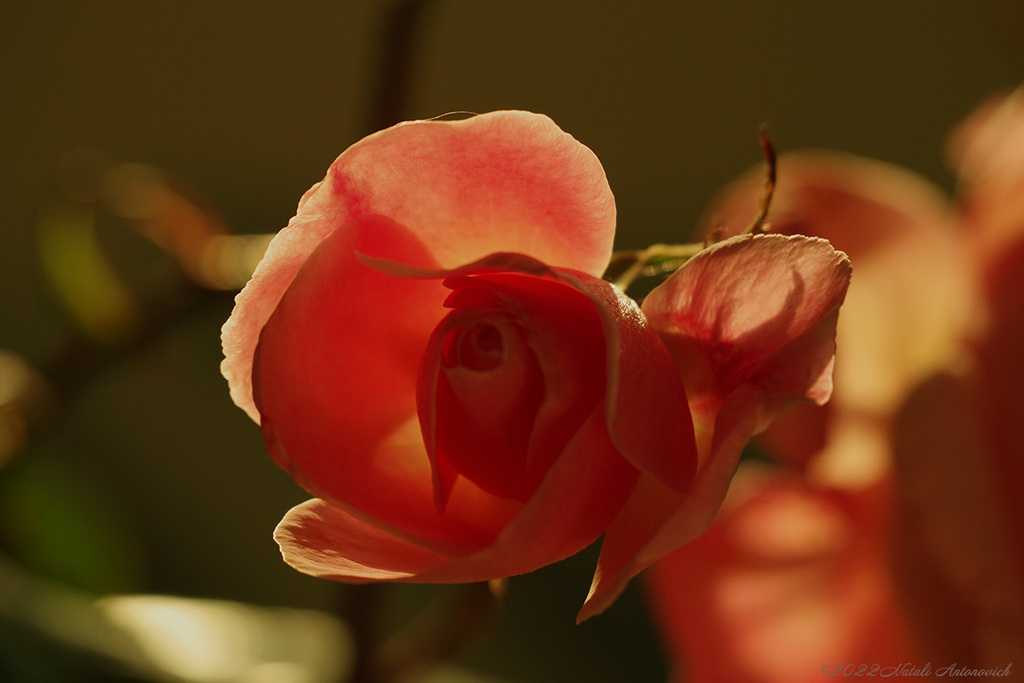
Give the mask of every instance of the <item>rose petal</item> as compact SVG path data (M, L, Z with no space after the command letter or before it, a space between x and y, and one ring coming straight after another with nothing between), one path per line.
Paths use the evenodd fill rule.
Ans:
M954 155L960 182L960 197L980 282L980 306L985 325L975 333L974 345L978 356L977 376L980 386L981 417L988 441L985 453L995 477L995 487L1002 504L1002 513L1010 525L1017 566L1024 569L1024 498L1019 493L1024 477L1024 394L1020 391L1024 380L1024 363L1020 361L1024 338L1024 168L1024 89L1019 88L979 107L959 129L953 139Z
M290 512L274 534L289 565L311 575L347 581L397 581L431 583L454 583L482 581L525 573L568 557L592 543L621 507L638 475L619 455L609 439L604 424L604 411L600 405L581 427L521 513L510 522L493 543L473 554L437 553L415 542L395 535L320 501L309 501Z
M620 455L608 435L603 407L599 404L566 447L519 516L510 522L491 546L448 567L440 567L426 576L432 581L448 580L469 581L525 573L573 555L594 542L621 508L633 487L638 473Z
M425 355L419 398L425 441L435 444L435 469L443 460L487 490L500 495L526 501L578 427L605 397L605 347L600 319L591 299L561 279L514 272L475 273L462 270L444 281L454 291L447 304L456 308L446 323L438 327ZM475 324L476 320L491 320L506 328L506 351L517 351L500 367L488 373L444 366L443 340L450 335L450 327ZM472 398L470 382L482 382ZM502 415L487 415L497 407Z
M607 264L614 234L615 206L602 167L592 152L543 116L524 112L495 112L460 121L418 121L398 125L365 138L345 151L333 164L324 180L304 195L297 214L275 238L250 282L236 299L236 307L221 333L225 356L221 370L230 383L232 399L256 421L260 418L251 397L250 371L259 333L302 264L322 240L357 216L381 213L404 225L419 237L430 259L412 265L430 267L435 262L450 268L497 251L519 251L549 263L600 275Z
M642 475L622 511L609 526L605 534L593 582L583 607L576 618L579 623L604 611L620 596L631 579L666 554L697 538L710 524L722 503L744 447L761 419L756 406L759 393L753 387L743 387L728 398L719 412L716 439L706 463L702 465L688 491L681 494L666 487L651 477Z
M729 239L702 252L656 289L644 300L643 310L667 346L680 369L694 413L711 422L721 402L738 387L750 383L778 400L781 408L795 399L808 399L820 405L830 397L836 319L850 280L850 261L822 239L759 235Z
M374 581L408 580L427 567L447 559L447 556L388 533L385 529L361 519L320 499L312 499L291 509L279 524L274 535L286 562L297 570L312 576L354 583Z
M607 398L609 429L616 446L633 465L673 490L682 491L688 487L696 471L698 456L693 424L686 391L677 372L672 371L673 360L654 327L634 301L619 290L598 279L569 274L563 274L594 299L602 316L608 346L609 364Z
M423 245L405 228L380 216L363 216L325 239L307 260L262 331L254 376L266 444L271 456L314 496L348 505L400 533L442 549L478 547L487 544L519 507L487 495L468 482L457 491L444 518L438 516L434 507L430 468L417 422L416 383L425 342L445 312L442 305L446 292L437 281L392 278L374 271L357 260L354 253L370 250L409 262L424 262Z
M679 365L695 417L702 462L690 490L680 494L642 476L629 502L606 532L592 589L578 618L582 620L600 612L613 602L633 576L667 553L697 537L710 523L722 502L745 443L786 406L797 399L826 400L830 390L836 316L850 279L850 262L823 240L766 235L734 238L702 252L646 298L643 309Z
M522 513L520 504L499 500L463 479L453 487L442 517L434 511L427 451L405 418L412 409L394 396L416 396L409 384L418 353L399 341L427 336L444 310L437 304L443 289L436 277L457 278L478 272L491 289L525 305L531 300L509 291L510 278L553 278L547 286L564 288L590 305L607 300L610 284L582 273L550 269L529 257L501 254L454 271L418 271L382 258L354 256L367 244L383 255L386 246L407 257L414 239L402 228L383 218L365 218L325 240L300 273L263 332L259 357L259 400L271 451L308 489L334 506L321 522L307 510L286 528L313 528L309 548L301 551L303 532L292 532L287 543L293 556L307 552L313 558L299 568L322 572L323 539L338 534L341 543L361 525L372 524L378 531L370 547L352 550L366 556L345 556L342 571L366 578L355 566L391 571L385 560L410 545L409 557L423 558L423 551L455 559L417 573L417 581L444 581L530 570L562 558L593 542L630 493L637 474L608 435L608 422L622 429L602 400L576 422L584 424L556 458ZM650 326L638 327L643 316L616 317L617 310L595 308L601 326L611 331L613 342L593 361L604 364L627 386L652 380L655 396L663 399L642 423L628 427L652 430L662 436L633 440L658 451L636 459L668 462L665 468L694 468L692 433L678 429L678 414L685 414L685 395L667 352ZM639 353L645 344L654 348L630 363L649 362L650 367L630 366L620 355L619 337L628 337ZM558 308L543 309L543 297L534 300L540 333L550 334ZM339 307L336 300L354 284L368 295ZM656 420L676 418L666 430ZM395 576L408 572L408 565L399 563ZM571 345L592 341L593 331ZM518 272L490 274L515 265ZM394 325L405 325L405 332L396 335ZM480 559L465 558L480 548ZM369 315L368 310L386 311L386 315ZM336 367L337 377L322 370Z

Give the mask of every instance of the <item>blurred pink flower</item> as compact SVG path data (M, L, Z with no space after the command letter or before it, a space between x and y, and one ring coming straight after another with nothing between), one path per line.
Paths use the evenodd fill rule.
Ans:
M834 324L849 278L849 263L823 240L775 235L737 238L703 251L651 295L643 310L600 276L609 262L615 219L614 202L600 164L591 152L544 117L523 112L497 112L455 122L410 122L373 134L346 150L301 201L297 216L277 235L224 328L225 373L235 402L261 425L270 455L316 498L291 509L274 534L289 564L311 575L346 581L469 582L524 573L574 554L608 531L592 614L611 602L632 575L688 537L655 538L660 529L683 526L699 534L721 501L743 443L785 404L802 397L823 403L831 392ZM657 505L644 509L647 491L659 496Z
M910 173L879 162L826 152L799 152L780 159L778 189L770 218L773 231L821 235L849 254L857 267L837 333L836 391L828 407L795 410L778 420L761 438L762 449L789 468L744 464L720 516L705 537L659 562L651 572L650 597L670 650L689 681L819 681L822 667L966 664L979 668L1001 667L1021 657L1024 640L1024 505L1018 491L1024 482L1023 363L1018 359L1024 338L1024 112L1020 93L976 113L954 138L954 154L961 181L958 211L935 187ZM759 196L757 179L750 177L727 189L708 215L709 227L753 209Z
M797 683L822 679L822 675L851 664L867 663L887 667L914 660L894 598L893 580L886 570L886 528L891 505L884 482L857 491L818 485L792 471L784 472L762 466L743 465L735 478L725 504L707 534L655 564L647 573L652 612L662 626L663 639L676 664L676 681L753 681Z

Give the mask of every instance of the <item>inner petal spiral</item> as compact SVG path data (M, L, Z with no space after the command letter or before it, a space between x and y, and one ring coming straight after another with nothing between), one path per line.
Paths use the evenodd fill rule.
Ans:
M457 472L493 494L508 498L523 499L530 495L520 484L527 465L530 439L536 415L544 396L544 378L534 353L527 344L525 333L510 316L500 313L483 315L464 324L453 325L445 335L441 347L441 365L436 392L437 421L436 440L437 453L453 466Z
M504 341L502 333L497 326L489 322L478 322L466 328L456 328L450 331L445 340L442 350L442 362L446 368L461 366L471 370L483 372L494 370L504 363Z

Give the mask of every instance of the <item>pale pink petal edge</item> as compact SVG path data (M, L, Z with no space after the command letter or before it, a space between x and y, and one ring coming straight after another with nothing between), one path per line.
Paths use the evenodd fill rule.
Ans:
M405 224L420 236L442 264L449 266L460 259L471 260L496 251L523 251L554 265L600 274L608 263L614 238L615 204L603 170L594 153L545 116L523 111L497 111L458 121L416 121L402 123L369 136L351 146L331 165L326 178L304 194L295 217L275 236L249 282L236 298L236 306L220 335L225 356L220 369L228 381L232 400L258 423L260 417L252 396L251 369L259 333L301 266L321 241L351 218L368 213L382 213ZM407 184L393 182L389 159L404 150L439 144L432 130L467 131L466 139L476 146L478 137L491 139L519 152L519 159L504 149L489 162L496 168L489 168L498 195L506 190L500 183L508 179L510 191L522 193L523 182L514 171L539 174L532 182L545 190L511 198L509 205L532 206L534 214L553 220L550 214L556 208L563 213L556 225L523 226L521 230L483 228L480 240L452 239L445 225L436 225L436 213L453 214L456 199L440 196L429 183L420 183L408 203L398 195L410 191ZM426 215L401 215L407 204ZM494 173L499 163L509 168L505 175ZM429 174L437 169L420 167L411 172ZM452 163L466 163L465 159L457 158ZM374 192L378 182L384 191Z

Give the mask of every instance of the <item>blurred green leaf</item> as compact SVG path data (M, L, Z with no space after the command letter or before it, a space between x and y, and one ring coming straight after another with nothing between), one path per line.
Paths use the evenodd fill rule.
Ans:
M40 253L46 274L59 297L86 333L97 342L108 344L115 344L130 338L136 331L139 323L137 307L131 292L125 287L105 256L94 229L95 212L88 207L64 202L54 202L44 208L39 217L38 232Z
M0 537L10 553L33 571L79 589L97 594L137 589L139 582L139 557L129 524L102 494L93 480L53 452L37 447L4 471L0 479Z

